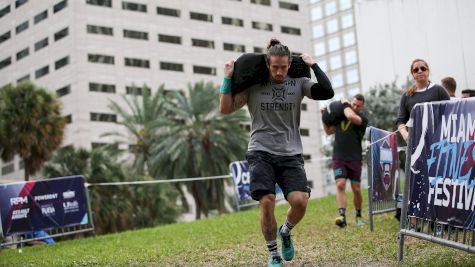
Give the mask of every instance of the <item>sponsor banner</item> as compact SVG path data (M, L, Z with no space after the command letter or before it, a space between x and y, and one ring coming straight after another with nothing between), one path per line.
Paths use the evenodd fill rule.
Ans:
M25 182L6 184L0 184L0 215L3 234L4 236L54 228L84 224L88 222L88 213L86 193L84 185L84 178L81 176L69 177L42 180L36 180Z
M372 177L371 176L372 184L371 186L372 190L372 201L378 201L395 200L398 177L399 171L398 173L399 159L397 149L397 136L393 133L376 128L370 127L368 138L371 144L370 152L371 160L369 161Z
M247 201L252 200L250 188L250 177L249 166L247 161L239 161L230 163L230 167L237 193L238 193L238 199L241 201ZM277 196L282 195L282 191L276 183L275 191Z
M475 143L475 98L470 99L418 104L412 111L411 118L413 122L411 136L412 144L409 150L411 154L410 166L411 188L408 215L448 223L455 226L459 226L470 229L475 229Z

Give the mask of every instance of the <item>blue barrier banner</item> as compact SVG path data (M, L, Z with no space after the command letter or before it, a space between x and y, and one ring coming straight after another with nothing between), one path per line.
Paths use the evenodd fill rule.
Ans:
M409 149L411 157L410 168L411 182L408 215L424 218L470 229L475 229L475 194L474 190L475 182L475 97L464 100L457 100L420 104L415 106L411 114L413 125L411 136L412 144Z
M372 127L370 127L368 138L371 144L370 151L371 158L370 165L372 177L372 200L375 201L396 200L396 183L399 179L397 170L399 166L399 159L397 149L397 139L395 134L387 131Z
M252 200L250 189L250 178L249 167L248 162L244 160L244 161L231 162L230 167L232 174L233 179L237 190L239 200L242 201ZM282 191L277 184L275 189L276 195L282 195Z
M26 182L13 183L9 184L0 184L0 213L3 235L8 236L14 234L20 234L33 231L44 230L61 227L79 225L88 223L88 208L83 176L76 176L74 177L68 177L43 180L34 180Z

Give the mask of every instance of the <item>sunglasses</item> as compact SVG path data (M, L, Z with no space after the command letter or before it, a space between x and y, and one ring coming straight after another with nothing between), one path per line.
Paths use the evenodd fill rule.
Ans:
M426 67L422 66L423 67L417 67L412 70L413 73L418 73L419 71L424 72L428 70Z

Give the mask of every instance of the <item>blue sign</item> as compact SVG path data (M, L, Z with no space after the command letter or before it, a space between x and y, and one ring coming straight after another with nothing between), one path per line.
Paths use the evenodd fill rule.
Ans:
M411 135L412 144L408 151L411 153L410 167L411 182L408 215L443 222L470 229L475 229L475 142L475 97L464 100L418 104L411 113L413 124Z
M252 200L250 189L250 181L251 179L249 171L249 167L248 162L244 160L244 161L231 162L230 166L235 186L237 190L239 200L242 201ZM282 191L276 183L275 191L277 196L282 194Z
M2 232L5 237L14 234L22 234L28 232L70 226L79 225L88 223L88 210L86 193L84 185L84 178L81 176L59 178L44 180L34 180L25 182L6 184L0 184L0 213Z
M399 165L399 159L397 149L397 139L395 134L393 133L372 127L370 127L368 137L371 144L370 150L371 159L370 164L372 179L372 201L396 200L396 184L398 181L398 174L397 170Z

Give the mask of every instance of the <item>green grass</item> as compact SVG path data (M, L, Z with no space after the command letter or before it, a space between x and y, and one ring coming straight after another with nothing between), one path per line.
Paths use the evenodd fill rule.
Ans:
M248 211L240 212L189 223L180 223L153 228L61 242L54 245L43 245L24 248L22 253L8 249L0 251L0 266L266 266L268 253L258 225L258 209L253 209ZM292 262L286 262L285 266L443 266L475 266L475 255L410 237L406 237L405 256L403 264L397 262L398 244L398 223L393 217L393 213L375 216L375 231L371 233L368 226L357 228L353 219L355 215L351 203L348 208L348 228L338 229L333 223L337 213L334 195L326 198L312 200L309 204L306 217L293 231L296 251L296 256ZM284 221L288 204L276 207L276 214L279 225ZM353 196L348 193L349 204ZM367 200L365 191L365 205L367 208Z

